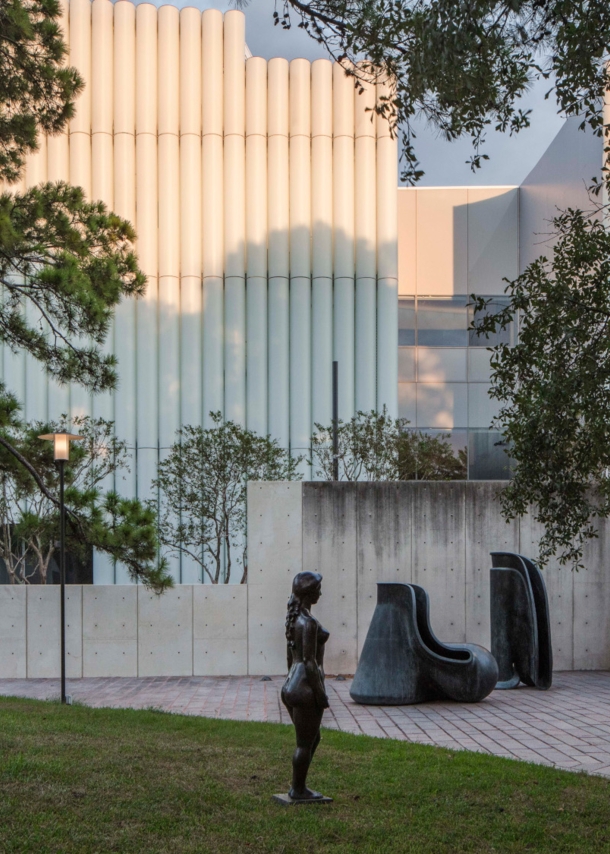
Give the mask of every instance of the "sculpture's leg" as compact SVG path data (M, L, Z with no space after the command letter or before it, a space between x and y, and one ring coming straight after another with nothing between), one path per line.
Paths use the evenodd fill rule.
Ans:
M291 717L295 725L297 746L293 756L293 776L292 785L289 795L295 799L320 798L322 795L307 788L306 783L307 775L312 758L320 739L320 727L323 711L315 707L295 707L290 710Z
M318 733L313 746L312 749L311 753L312 759L319 744L320 743L321 737L319 729L318 728Z

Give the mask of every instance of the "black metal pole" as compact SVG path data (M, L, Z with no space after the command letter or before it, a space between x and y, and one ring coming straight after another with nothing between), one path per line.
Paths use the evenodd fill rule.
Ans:
M333 481L339 481L339 460L338 437L338 361L333 361L332 370L332 391L333 399L332 403L333 409L333 462Z
M64 493L64 460L58 460L60 480L60 573L61 631L61 703L66 704L66 665L65 642L65 516Z

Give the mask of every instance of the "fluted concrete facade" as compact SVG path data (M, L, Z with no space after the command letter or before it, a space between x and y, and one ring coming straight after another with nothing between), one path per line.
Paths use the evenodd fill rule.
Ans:
M373 84L361 96L342 68L327 61L246 58L244 15L240 12L134 5L126 0L69 0L62 23L73 63L87 83L69 127L60 137L43 139L40 149L27 163L26 187L45 180L68 180L134 223L138 235L137 252L149 282L145 297L120 305L107 346L118 356L120 381L117 391L94 398L81 388L57 389L25 357L4 353L5 380L26 402L27 418L90 413L116 420L117 432L135 451L130 474L116 483L121 492L148 498L157 463L181 424L209 424L209 411L220 412L298 451L306 448L315 421L330 421L332 359L339 359L341 417L349 418L356 409L384 405L397 413L397 350L396 143L384 122L370 120L377 95ZM111 566L96 571L96 581L114 581Z

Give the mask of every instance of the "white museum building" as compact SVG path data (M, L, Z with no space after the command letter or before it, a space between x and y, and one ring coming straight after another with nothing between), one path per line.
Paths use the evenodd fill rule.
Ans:
M282 672L285 662L284 613L292 577L303 568L324 572L324 594L316 614L332 629L326 658L329 673L353 673L371 617L377 580L415 581L431 591L433 628L445 641L489 643L489 550L495 547L534 555L540 531L529 517L506 525L493 499L505 474L501 435L489 429L494 415L487 346L469 332L469 294L502 298L505 284L539 254L556 207L586 205L586 182L601 165L601 143L567 122L522 186L398 188L397 145L386 124L370 112L383 93L370 86L358 95L352 80L330 62L249 57L243 13L99 0L72 0L63 17L70 58L87 83L67 133L45 140L26 165L25 185L65 179L136 225L139 262L148 277L147 295L119 306L108 346L118 356L120 383L115 393L92 397L77 386L62 389L50 382L33 359L0 349L1 376L24 403L26 419L56 418L64 412L110 418L134 452L132 471L115 485L123 494L148 498L158 464L181 424L208 425L210 411L218 411L296 451L307 448L314 423L330 424L332 360L338 360L340 418L384 406L418 430L447 433L455 448L468 448L468 482L331 485L315 483L250 483L248 584L202 584L197 570L178 566L175 587L159 597L96 554L91 583L67 586L67 676L261 675ZM556 668L609 668L610 588L603 558L607 524L586 576L551 571L547 577ZM56 677L59 671L59 586L0 584L0 677Z
M56 418L64 412L114 419L117 434L134 450L131 471L115 483L121 493L148 498L158 462L182 424L209 425L209 412L218 411L298 452L307 449L315 423L330 424L332 360L339 362L339 416L346 420L359 410L382 409L408 419L412 428L447 434L455 448L468 448L468 478L475 480L506 478L506 461L500 434L490 429L495 404L489 397L489 342L469 333L468 294L502 297L506 278L513 279L538 250L534 235L557 204L584 192L580 176L592 174L601 159L600 144L567 123L522 187L398 188L397 144L386 122L372 112L377 99L387 94L383 86L365 85L361 94L340 66L324 60L252 57L246 47L244 14L104 0L73 0L63 8L69 59L87 82L67 132L44 140L27 164L24 185L65 179L135 224L140 265L149 278L146 296L119 306L108 347L118 356L120 382L116 392L92 397L80 387L61 388L48 380L34 359L5 348L1 354L2 377L24 403L26 419ZM125 581L119 570L96 558L93 578L98 584Z

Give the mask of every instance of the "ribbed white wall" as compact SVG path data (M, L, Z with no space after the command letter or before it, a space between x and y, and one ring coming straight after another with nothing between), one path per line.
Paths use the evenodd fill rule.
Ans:
M283 58L274 58L268 62L268 227L268 354L269 361L268 412L268 432L285 448L290 446L289 412L289 276L290 272L289 239L289 63Z
M290 64L290 102L289 121L290 143L290 175L289 179L290 217L290 441L297 454L303 454L308 450L312 427L311 412L311 65L306 59L295 59ZM304 477L309 478L309 467L305 462L302 466Z
M70 0L69 16L63 23L71 59L87 83L67 132L42 143L40 151L29 159L24 182L29 186L44 180L70 180L132 222L137 229L137 253L148 280L146 296L120 305L107 347L119 357L120 384L115 393L94 398L74 385L69 391L45 382L34 364L3 349L4 376L26 403L28 417L58 416L62 411L89 412L116 420L117 433L136 450L131 473L115 482L121 493L149 498L158 462L173 441L180 424L209 424L209 411L218 411L296 450L306 449L315 422L330 423L332 359L339 359L340 417L384 403L397 412L396 145L385 122L371 119L375 86L358 95L352 79L328 60L245 59L244 14L141 4L136 7L128 0ZM125 581L121 569L96 560L95 582ZM196 568L176 562L171 571L183 583L200 580Z
M264 436L267 432L268 385L267 380L267 210L267 62L259 57L250 57L246 63L246 249L247 264L246 313L247 380L246 415L248 428Z
M376 119L377 160L377 360L377 410L386 406L391 417L397 417L398 341L397 306L398 282L397 221L397 193L394 189L397 181L397 137L392 135L387 121L377 114ZM377 98L390 97L392 92L387 84L377 84Z
M332 417L333 308L333 126L333 64L328 60L319 59L313 62L311 86L311 139L312 223L312 424L330 425Z
M347 421L355 411L355 349L358 344L355 339L355 316L354 293L355 256L354 140L354 79L346 74L341 65L335 64L333 68L333 218L334 278L334 358L338 363L338 391L339 417Z

